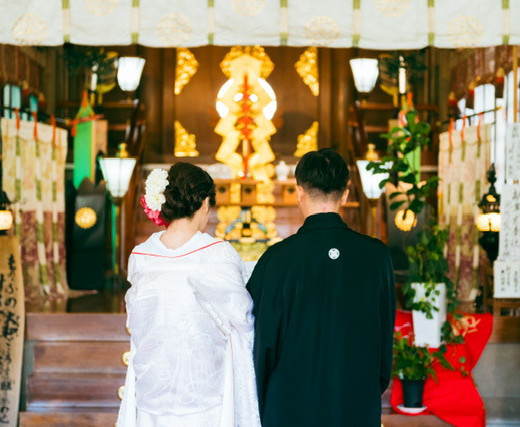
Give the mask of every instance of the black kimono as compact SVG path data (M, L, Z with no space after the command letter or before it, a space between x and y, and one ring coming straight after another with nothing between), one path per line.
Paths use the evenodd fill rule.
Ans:
M258 389L260 413L263 427L282 426L286 427L299 426L381 426L381 395L387 387L390 379L392 360L392 339L395 309L394 277L389 251L382 242L351 230L336 213L320 213L309 217L296 234L273 246L259 260L247 285L254 301L255 329L254 358Z

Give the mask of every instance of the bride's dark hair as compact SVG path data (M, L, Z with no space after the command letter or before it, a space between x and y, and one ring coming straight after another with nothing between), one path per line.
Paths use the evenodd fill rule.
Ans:
M191 218L197 210L201 208L203 200L209 197L210 206L215 206L215 188L213 180L209 174L199 167L189 163L180 162L173 165L168 172L168 184L164 192L166 202L162 205L161 214L162 218L168 223L180 218Z

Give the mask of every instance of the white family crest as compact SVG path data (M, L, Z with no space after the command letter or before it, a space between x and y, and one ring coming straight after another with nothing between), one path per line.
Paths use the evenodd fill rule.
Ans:
M334 260L337 259L340 255L340 251L336 248L331 248L328 253L329 257Z

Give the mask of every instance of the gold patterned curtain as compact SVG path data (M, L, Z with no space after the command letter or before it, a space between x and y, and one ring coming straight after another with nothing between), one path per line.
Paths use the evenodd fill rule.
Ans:
M470 126L462 131L445 132L440 135L439 160L439 176L441 180L439 187L439 217L441 225L449 230L449 239L447 247L447 254L450 270L449 275L459 290L459 300L466 302L473 302L482 276L481 270L485 257L478 243L478 231L475 225L475 220L478 213L478 203L486 189L486 173L490 164L491 125Z
M67 131L44 124L3 118L0 123L3 143L3 177L4 189L12 203L12 207L15 217L15 234L19 237L21 245L21 258L26 298L35 299L43 295L64 294L68 292L65 264L65 233L64 170L67 147Z

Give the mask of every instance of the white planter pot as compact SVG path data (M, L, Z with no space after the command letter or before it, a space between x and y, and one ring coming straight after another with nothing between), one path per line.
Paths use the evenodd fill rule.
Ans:
M434 348L440 347L441 342L441 328L446 319L446 287L444 283L437 283L435 288L439 291L439 295L431 294L427 297L425 295L425 283L413 283L412 287L415 291L414 303L423 300L430 302L433 306L438 308L438 311L434 310L432 313L433 317L432 319L427 318L425 313L413 310L413 326L415 337L415 346L428 346Z

